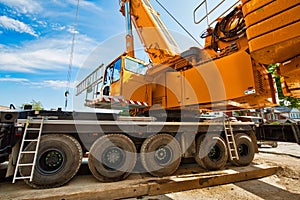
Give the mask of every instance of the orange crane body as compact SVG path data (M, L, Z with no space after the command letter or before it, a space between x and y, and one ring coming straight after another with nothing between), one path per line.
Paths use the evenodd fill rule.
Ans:
M125 60L135 60L128 55L123 55L121 60L120 77L117 81L111 82L109 91L106 95L117 97L138 102L145 102L147 106L139 108L135 105L129 109L135 109L134 113L148 111L151 107L155 109L176 110L211 110L220 111L271 107L277 105L277 92L274 79L267 69L267 65L278 62L283 63L290 60L289 64L280 64L280 74L282 78L283 91L289 95L299 97L299 76L298 59L294 59L299 53L299 18L299 6L297 0L280 1L264 0L242 1L242 5L235 8L234 13L218 20L219 27L209 28L204 48L193 47L181 53L175 40L161 20L157 12L153 8L148 0L121 0L121 11L126 17L125 6L130 6L129 16L151 61L149 65L145 65L147 72L143 74L136 73L127 69ZM244 33L238 37L232 36L225 40L226 32L236 29L243 25L240 32ZM104 107L100 100L89 101L89 106L98 107ZM131 52L133 48L133 41L129 46L126 51ZM227 20L225 24L221 28L223 19ZM136 60L137 63L144 63Z

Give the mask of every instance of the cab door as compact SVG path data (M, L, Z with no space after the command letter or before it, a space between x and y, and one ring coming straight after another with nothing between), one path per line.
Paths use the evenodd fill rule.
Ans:
M102 94L106 96L120 96L121 87L121 83L122 63L122 59L120 58L114 62L109 65L105 70Z
M123 66L122 81L122 96L127 100L137 101L142 102L146 102L149 106L151 103L151 99L152 95L151 88L150 84L147 83L145 79L145 75L148 68L140 61L136 59L129 57L124 57L123 62L124 68Z

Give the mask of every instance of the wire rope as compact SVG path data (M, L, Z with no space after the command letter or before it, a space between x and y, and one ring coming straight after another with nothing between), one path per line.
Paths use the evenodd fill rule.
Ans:
M157 0L155 0L162 9L176 22L189 36L200 46L201 46L200 42L183 26L168 10Z
M76 9L76 13L74 21L73 30L73 35L72 39L70 55L69 62L68 70L67 75L67 85L65 93L65 98L66 96L65 103L65 110L66 110L68 103L68 99L70 87L70 84L72 72L73 60L74 51L76 36L77 30L78 14L80 2L80 0L78 0L77 3Z

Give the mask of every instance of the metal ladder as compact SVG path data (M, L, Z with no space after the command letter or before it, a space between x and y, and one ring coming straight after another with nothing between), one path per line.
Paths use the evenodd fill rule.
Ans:
M229 119L224 119L223 123L225 136L227 145L229 152L230 160L239 160L239 157L236 144L234 137L233 130Z
M18 179L29 179L30 183L31 182L33 178L34 170L36 162L37 155L39 147L40 140L44 122L44 117L40 118L37 119L40 120L40 123L38 128L32 128L28 126L30 126L30 122L34 119L32 118L28 118L26 124L20 148L16 165L12 183L16 183L14 182ZM20 167L24 167L26 166L31 168L30 173L28 176L17 176L18 172ZM32 162L26 163L21 163L21 156L25 154L33 154L33 158ZM29 151L30 150L24 150L24 144L27 142L35 142L36 144L34 149ZM29 133L33 133L35 132L39 135L34 139L29 139L28 136ZM38 130L38 134L37 132Z

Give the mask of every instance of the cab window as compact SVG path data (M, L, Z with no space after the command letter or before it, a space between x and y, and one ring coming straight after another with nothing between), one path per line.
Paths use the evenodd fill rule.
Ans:
M148 68L144 65L140 63L130 59L126 58L125 59L125 69L134 73L141 74L141 75L145 75Z
M113 77L112 81L115 82L119 80L120 80L121 63L121 59L119 59L114 63L113 72Z
M121 59L118 59L115 63L111 64L108 68L107 66L104 79L104 85L108 85L119 80L120 80L121 63Z

